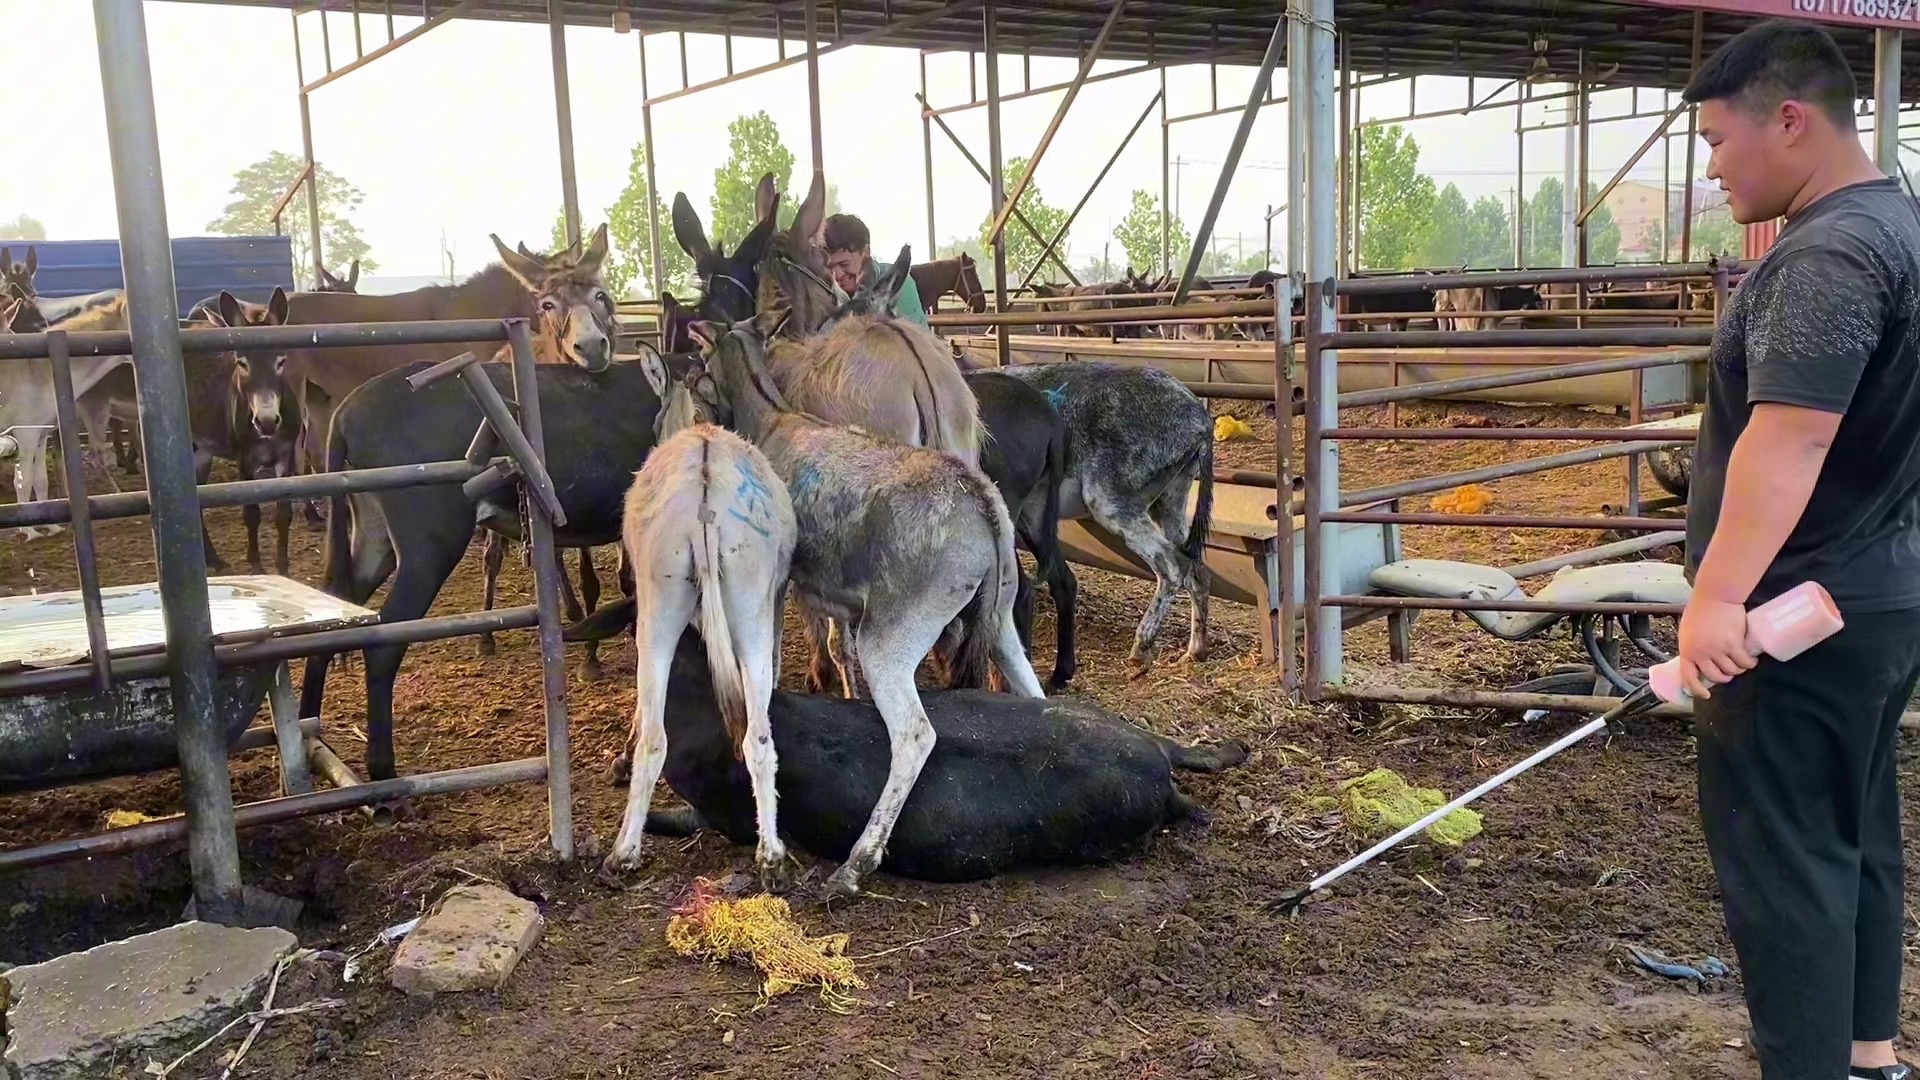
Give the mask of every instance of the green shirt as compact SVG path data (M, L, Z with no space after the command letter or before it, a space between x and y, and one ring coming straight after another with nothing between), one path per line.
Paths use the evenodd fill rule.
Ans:
M893 308L893 313L924 328L931 329L915 282L909 274L898 293ZM870 259L862 282L862 287L869 287L877 280L879 272L878 264Z

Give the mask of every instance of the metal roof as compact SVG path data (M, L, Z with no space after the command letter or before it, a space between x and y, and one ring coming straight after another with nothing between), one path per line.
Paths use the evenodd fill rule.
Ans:
M1580 50L1587 54L1587 71L1605 84L1679 88L1692 65L1694 11L1603 0L1336 0L1336 19L1356 72L1427 73L1522 79L1535 65L1534 37L1544 34L1554 82L1575 74ZM1258 64L1273 31L1280 0L1133 0L1105 49L1106 58L1148 62ZM567 0L568 23L607 27L618 9L647 31L730 32L743 36L803 41L807 0ZM894 31L884 44L929 49L979 49L982 24L980 0L824 0L817 11L822 42L885 30L890 24L916 20ZM1009 54L1074 57L1083 54L1110 10L1108 0L1000 0L997 7L1001 47ZM453 0L200 0L239 5L345 12L357 9L377 23L388 10L409 15L440 14ZM546 0L477 0L470 17L501 21L546 23ZM1873 61L1872 32L1860 26L1829 25L1855 64L1864 96L1870 92ZM1751 22L1747 15L1703 12L1703 54ZM1903 97L1920 96L1920 65L1908 65Z

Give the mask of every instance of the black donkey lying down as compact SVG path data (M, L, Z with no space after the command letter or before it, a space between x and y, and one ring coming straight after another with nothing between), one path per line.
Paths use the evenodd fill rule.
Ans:
M922 690L921 698L939 738L891 836L881 870L900 877L942 882L974 881L1016 868L1106 861L1138 850L1150 836L1169 824L1206 816L1175 782L1173 768L1215 773L1244 762L1248 750L1237 742L1190 748L1159 737L1089 703L1066 698L1030 699L975 690ZM822 859L844 859L865 823L887 774L890 752L886 728L870 702L773 691L770 713L778 761L777 783L782 830L791 842ZM649 815L648 831L683 836L705 824L742 846L756 844L755 807L745 766L736 756L718 716L704 646L691 628L681 637L670 678L666 724L668 747L663 779L694 811L656 811Z

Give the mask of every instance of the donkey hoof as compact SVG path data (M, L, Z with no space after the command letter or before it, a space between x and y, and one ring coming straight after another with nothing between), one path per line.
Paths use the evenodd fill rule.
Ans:
M622 852L617 848L602 861L596 874L596 879L609 886L620 887L626 875L639 868L643 860L643 851Z
M622 753L610 763L604 774L607 785L616 787L627 785L631 779L632 762L630 756Z
M825 884L824 893L828 899L850 899L859 896L861 892L858 874L852 871L850 863L833 872Z
M576 676L580 681L588 683L597 683L603 679L603 671L601 665L597 662L582 661L576 668Z
M1137 646L1127 657L1128 679L1137 680L1145 676L1153 665L1156 651L1151 647L1143 649Z
M1056 668L1049 676L1046 688L1051 692L1061 692L1069 689L1072 678L1075 673L1073 670Z
M481 657L490 657L495 655L496 649L494 641L491 635L483 635L477 639L476 648L476 654Z
M258 559L249 559L247 563L250 574L259 575L264 574L264 570L263 563Z
M785 894L793 888L796 877L796 864L790 855L783 853L778 857L760 860L758 866L759 883L762 891L776 895Z
M1183 655L1181 664L1193 664L1206 661L1210 654L1210 648L1206 643L1195 645L1190 645Z

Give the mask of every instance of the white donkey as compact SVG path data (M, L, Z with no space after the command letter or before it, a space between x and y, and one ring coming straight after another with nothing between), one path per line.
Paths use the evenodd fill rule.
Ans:
M798 532L789 490L762 452L736 434L712 425L712 404L695 399L695 387L712 392L697 362L684 380L671 382L660 355L644 349L641 364L662 404L656 424L656 443L625 497L622 542L634 578L636 670L633 764L622 825L605 864L610 873L633 868L641 857L650 798L664 766L667 749L664 717L670 671L682 632L697 616L723 718L737 755L744 756L757 806L758 864L762 888L781 892L791 885L791 865L777 828L776 754L767 710L778 672L781 603Z

